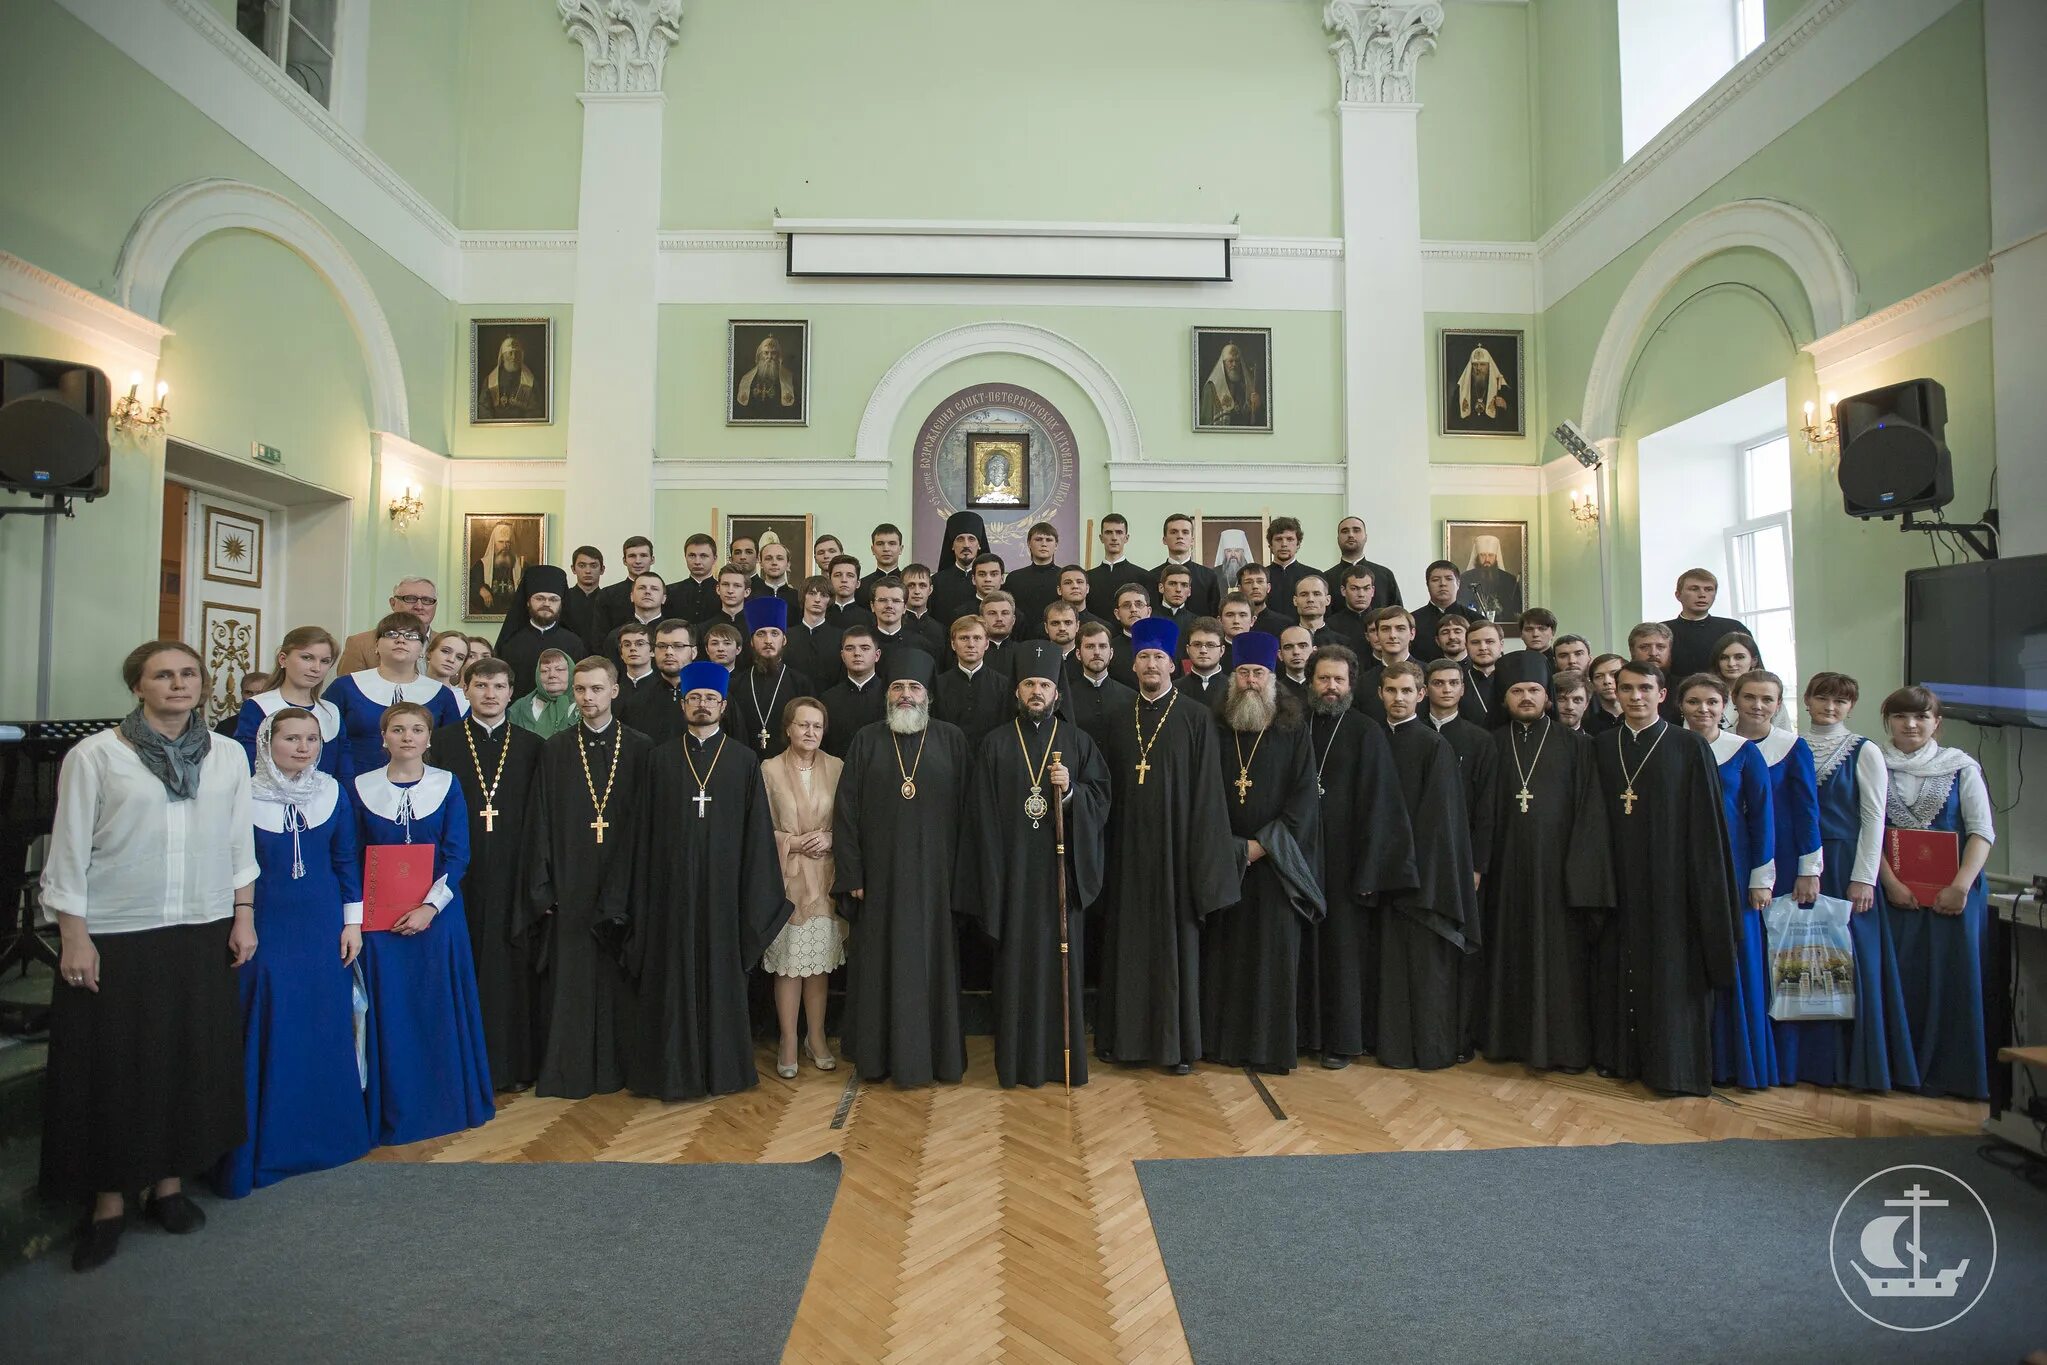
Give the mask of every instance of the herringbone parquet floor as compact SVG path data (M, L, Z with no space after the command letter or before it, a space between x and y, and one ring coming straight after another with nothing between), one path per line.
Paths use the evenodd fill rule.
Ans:
M832 1128L849 1069L777 1079L770 1049L758 1054L763 1083L742 1095L672 1106L616 1094L574 1102L521 1096L504 1103L493 1123L459 1136L376 1153L391 1161L518 1161L787 1162L840 1153L844 1178L786 1350L785 1361L952 1365L968 1362L1185 1362L1188 1351L1132 1163L1135 1159L1710 1140L1971 1133L1983 1119L1983 1106L1905 1096L1874 1097L1803 1087L1675 1100L1594 1076L1539 1075L1513 1065L1474 1063L1434 1073L1394 1072L1365 1062L1335 1073L1311 1067L1264 1081L1286 1118L1276 1118L1243 1071L1206 1066L1187 1077L1098 1065L1084 1089L1002 1092L995 1083L989 1040L971 1037L967 1083L912 1091L862 1086L843 1128Z

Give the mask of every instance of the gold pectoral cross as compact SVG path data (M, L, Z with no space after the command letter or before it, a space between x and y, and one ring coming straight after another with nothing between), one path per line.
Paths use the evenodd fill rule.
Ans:
M1139 785L1143 785L1147 774L1151 767L1147 759L1141 757L1135 768Z
M1246 803L1248 792L1254 784L1248 773L1248 768L1240 768L1240 776L1233 784L1236 788L1239 797L1240 805Z
M1520 813L1528 813L1533 796L1529 789L1524 785L1516 795Z
M1637 800L1636 794L1630 786L1624 790L1620 797L1624 808L1624 814L1631 815Z
M487 833L494 833L494 822L498 812L492 803L487 800L486 804L480 811Z
M595 820L588 825L596 832L596 842L601 845L604 841L604 831L610 827L610 822L605 820L603 813L599 810Z

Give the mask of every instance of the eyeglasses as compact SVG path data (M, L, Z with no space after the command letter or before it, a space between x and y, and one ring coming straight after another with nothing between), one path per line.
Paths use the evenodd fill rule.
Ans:
M394 629L382 633L381 638L387 640L407 640L417 643L421 643L421 637L415 632L406 630Z
M414 595L397 595L392 600L403 603L411 607L436 606L438 600L436 596L412 594Z

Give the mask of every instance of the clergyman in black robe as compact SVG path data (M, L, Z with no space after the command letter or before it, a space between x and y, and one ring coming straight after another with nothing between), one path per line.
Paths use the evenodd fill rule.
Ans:
M673 1102L742 1090L757 1083L748 1005L748 974L792 912L784 891L770 811L756 753L720 729L728 674L720 664L700 660L685 667L681 679L685 735L655 748L649 759L642 828L628 912L624 959L630 983L627 1085L635 1093Z
M618 955L626 917L652 741L612 716L616 679L608 660L588 660L574 672L579 722L544 742L528 823L526 895L532 922L546 929L541 961L547 1029L535 1090L540 1095L576 1098L619 1090L626 1082L621 1048L623 983Z
M1615 897L1607 809L1601 799L1594 740L1545 715L1549 694L1538 684L1523 682L1510 687L1505 701L1513 719L1493 735L1495 780L1490 789L1491 854L1483 879L1488 999L1481 1048L1488 1059L1578 1071L1592 1064L1590 985L1593 947Z
M814 694L810 679L785 663L787 604L779 597L763 596L748 599L743 612L750 631L748 656L730 675L730 693L723 708L725 730L762 759L773 757L788 746L781 722L782 710L791 699Z
M1080 727L1058 715L1059 650L1046 641L1017 645L1017 715L985 736L976 758L970 801L964 813L957 903L995 945L993 986L996 1072L1002 1086L1036 1086L1067 1077L1066 1056L1071 1053L1070 1083L1086 1084L1088 1052L1083 1008L1086 912L1101 893L1105 869L1105 835L1110 799L1109 773L1094 742ZM1060 802L1065 835L1063 860L1055 851L1052 801ZM1062 938L1058 867L1064 862L1066 919ZM1067 1024L1060 1025L1063 994ZM1062 943L1067 976L1062 982Z
M546 649L559 648L577 661L586 654L588 641L562 623L563 596L570 590L564 570L552 565L533 565L524 570L515 598L507 611L492 653L511 667L515 696L531 690L539 657Z
M1322 813L1321 876L1327 915L1302 941L1300 1039L1303 1050L1321 1052L1323 1065L1334 1070L1372 1049L1376 1039L1381 905L1389 894L1416 886L1415 845L1385 729L1351 707L1360 662L1343 646L1323 646L1310 659L1310 735Z
M1616 682L1624 723L1594 740L1602 793L1611 827L1615 906L1597 941L1593 1001L1594 1061L1601 1072L1642 1081L1660 1092L1702 1095L1709 1093L1712 1076L1710 1033L1712 991L1735 985L1735 910L1738 903L1715 759L1704 739L1657 716L1664 690L1660 669L1632 661L1621 666Z
M511 668L501 659L485 659L472 666L464 689L471 705L468 716L456 724L438 726L429 744L427 763L453 773L462 790L469 818L470 861L462 879L462 901L469 932L491 1076L498 1090L525 1090L532 1085L538 1070L539 1043L538 984L532 922L520 894L527 833L528 804L544 744L537 734L510 724L506 714L513 693Z
M841 912L850 923L842 1046L864 1080L893 1079L900 1087L961 1080L965 1069L953 912L961 812L969 793L970 755L965 734L951 723L929 718L929 689L935 661L923 651L904 648L883 661L888 707L884 720L864 727L848 746L834 807L833 855Z
M1185 1074L1202 1052L1200 925L1209 914L1239 900L1241 881L1235 861L1213 718L1171 686L1178 632L1170 621L1145 619L1135 623L1133 660L1141 691L1126 718L1108 718L1104 751L1112 781L1108 880L1096 1028L1097 1056L1120 1062L1151 1062Z
M1388 1067L1436 1069L1455 1062L1461 1047L1458 983L1463 956L1479 935L1469 821L1462 795L1455 753L1424 719L1419 718L1421 669L1409 661L1386 665L1380 677L1380 699L1387 714L1391 748L1415 842L1417 887L1390 895L1381 914L1379 1027L1374 1055Z
M1473 866L1482 872L1489 865L1492 812L1490 793L1495 773L1494 730L1474 723L1461 710L1465 688L1463 668L1450 660L1438 660L1424 666L1429 694L1428 722L1457 755L1459 783L1471 835ZM1489 976L1483 944L1489 940L1489 927L1485 922L1486 899L1480 896L1480 933L1469 943L1459 974L1460 1060L1471 1055L1484 1031L1484 1008L1489 992ZM1503 718L1506 714L1504 689L1499 693L1494 713Z
M1255 630L1238 636L1228 690L1216 709L1217 757L1241 890L1236 902L1210 915L1204 924L1202 998L1204 1057L1222 1063L1276 1073L1290 1072L1298 1058L1298 975L1302 937L1324 918L1320 812L1309 732L1297 702L1280 696L1276 680L1279 640Z

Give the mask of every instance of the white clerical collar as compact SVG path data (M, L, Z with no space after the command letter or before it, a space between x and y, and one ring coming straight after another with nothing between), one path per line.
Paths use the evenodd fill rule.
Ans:
M1212 669L1205 671L1198 669L1191 670L1191 674L1205 683L1218 676L1223 670L1218 666Z
M1289 672L1285 675L1289 681L1297 685L1305 685L1307 681L1305 674L1297 674Z
M1124 562L1125 556L1120 555L1114 556L1105 556L1103 563L1108 566L1118 565Z
M831 605L844 608L856 605L857 597L850 597L843 599L833 597Z
M872 672L864 678L856 678L849 674L846 680L856 691L862 690L874 680L879 674Z
M1733 758L1748 741L1733 731L1723 728L1718 738L1710 744L1717 764L1724 764Z
M425 767L421 778L411 786L401 787L388 778L388 766L359 774L355 780L357 802L366 810L388 821L398 821L402 801L409 806L411 817L416 820L431 814L440 808L453 784L452 774L446 770L430 766Z
M476 715L472 709L470 719L486 732L487 736L494 735L508 723L508 713L501 713L496 722L487 721Z
M393 683L374 670L366 670L346 675L365 698L378 706L387 707L393 704L400 689L406 689L405 701L429 705L444 685L437 680L419 677L400 683Z
M1632 737L1639 738L1657 725L1663 723L1662 718L1658 717L1652 720L1642 727L1636 727L1632 722L1627 720L1623 716L1623 724Z
M1432 708L1429 714L1429 718L1432 725L1439 730L1449 723L1457 718L1458 713L1454 710L1446 715L1438 715Z
M1167 564L1173 566L1184 566L1191 563L1191 557L1174 558L1169 555Z
M983 665L978 663L970 668L963 664L959 665L959 671L971 678L977 674L982 669Z
M1339 560L1342 566L1350 566L1354 567L1365 563L1365 557L1361 554L1356 558L1343 557Z
M762 577L755 580L769 589L771 593L777 593L789 585L789 580L786 578L776 581L767 580Z
M556 628L559 624L558 620L541 624L534 622L529 617L529 623L536 633L544 633Z
M261 800L251 801L252 822L257 829L276 834L287 833L286 821L288 808L296 808L303 820L303 828L310 829L324 825L336 809L340 793L340 786L331 776L317 770L313 770L314 791L308 800L295 806L290 803Z
M323 742L330 742L340 734L340 712L329 700L317 699L309 706L301 708L310 711L318 721ZM271 689L252 698L263 715L267 717L289 706L300 705L286 700L278 689Z
M1410 716L1403 719L1395 720L1389 718L1388 723L1389 730L1396 730L1405 725L1412 723L1418 717L1414 716Z
M603 735L610 729L616 717L608 714L601 725L593 725L587 720L579 717L579 722L584 730L593 735Z
M813 631L825 626L828 622L826 617L821 616L814 621L806 615L800 620L799 624Z
M1155 695L1141 693L1142 699L1150 703L1156 703L1164 700L1173 692L1170 684Z
M874 628L876 634L889 639L894 639L898 637L902 634L902 627L900 626L895 630L891 631L881 627L878 623Z
M626 682L637 684L652 674L654 670L651 667L646 670L637 674L627 674Z

